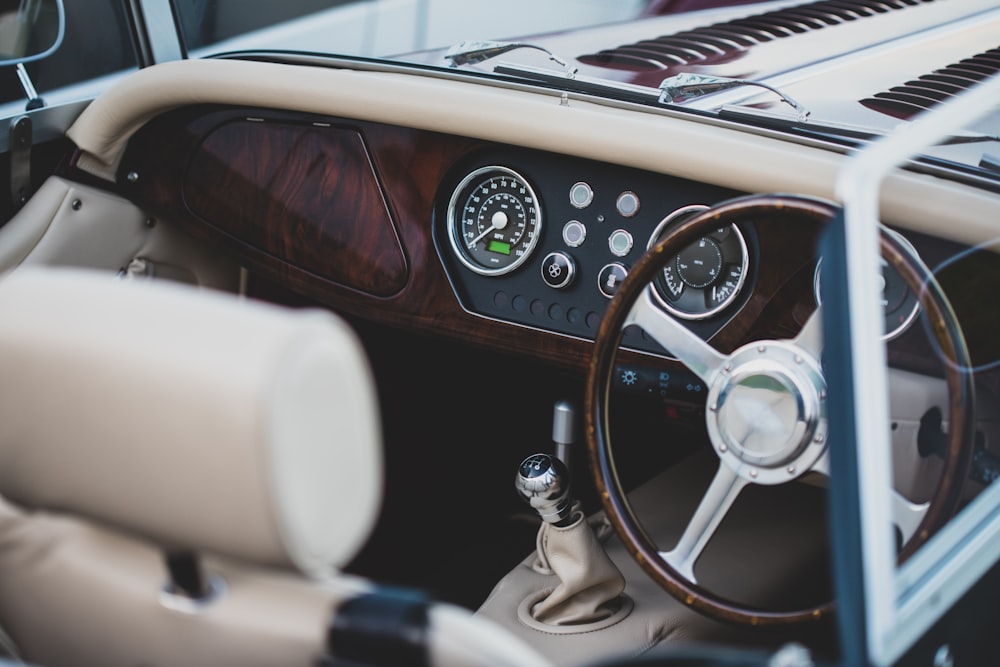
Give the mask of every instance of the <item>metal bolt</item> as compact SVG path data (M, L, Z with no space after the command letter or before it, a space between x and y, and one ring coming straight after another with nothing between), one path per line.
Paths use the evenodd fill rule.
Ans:
M818 444L822 444L824 441L824 436L821 434L817 434L814 438L814 443Z
M802 364L803 362L803 358L799 355L796 354L794 357L794 360L796 364Z
M796 471L796 470L795 466L790 466L786 469L789 475L794 475Z
M82 207L82 201L79 199L74 199L71 204L72 209L75 211L79 211Z
M135 171L130 171L126 177L127 181L132 184L136 183L139 179L139 174Z
M721 444L719 448L720 452L724 454L728 451L728 446L725 444Z
M766 350L766 346L762 345L760 345L759 347L758 345L757 351L760 353L764 353Z
M750 477L756 479L758 475L758 471L755 469L751 469L749 473Z

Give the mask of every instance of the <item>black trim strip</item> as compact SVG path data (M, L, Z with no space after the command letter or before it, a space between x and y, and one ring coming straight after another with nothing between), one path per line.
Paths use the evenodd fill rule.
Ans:
M424 594L407 589L383 588L346 601L335 610L327 631L327 665L363 665L371 667L395 667L402 665L417 667L429 667L428 634L428 612L430 601Z

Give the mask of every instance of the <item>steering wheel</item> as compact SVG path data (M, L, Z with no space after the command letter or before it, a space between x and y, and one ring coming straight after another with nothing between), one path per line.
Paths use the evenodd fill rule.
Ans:
M672 257L709 231L747 220L818 224L828 222L838 210L832 203L806 197L766 195L735 199L681 221L637 262L609 305L597 335L586 387L586 432L591 464L605 512L629 553L652 579L684 604L717 620L755 626L811 622L826 618L833 609L832 601L809 608L782 611L762 610L731 601L699 586L693 572L696 562L740 492L749 484L775 485L790 482L812 471L829 476L826 410L826 384L820 360L822 349L822 306L817 308L794 339L750 341L729 354L720 353L656 305L651 284ZM720 461L715 476L674 548L661 551L649 538L632 508L616 472L609 428L609 396L616 355L625 327L636 324L709 386L705 413L709 440ZM934 338L946 360L944 372L949 396L949 428L941 478L929 502L915 505L893 489L893 518L905 541L899 558L906 558L954 513L972 455L973 389L968 354L956 319L932 274L890 235L882 234L882 255L918 296Z

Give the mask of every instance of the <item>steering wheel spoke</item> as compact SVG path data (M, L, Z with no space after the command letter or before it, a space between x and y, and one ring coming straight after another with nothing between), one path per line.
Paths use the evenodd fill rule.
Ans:
M815 358L819 359L821 355L823 347L823 322L822 307L818 306L793 341L798 346Z
M667 350L706 383L710 383L727 358L657 306L652 298L649 288L642 291L626 318L625 325L634 324L640 327L659 344Z
M719 467L707 491L675 547L668 552L660 552L660 556L680 574L692 583L696 583L694 567L702 552L747 482L721 461Z

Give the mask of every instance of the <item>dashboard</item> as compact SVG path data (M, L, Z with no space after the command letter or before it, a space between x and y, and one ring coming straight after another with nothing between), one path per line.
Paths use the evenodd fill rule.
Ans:
M598 161L382 124L258 109L192 106L169 112L149 122L133 138L119 168L119 180L130 198L212 244L224 244L260 273L337 308L383 322L432 331L582 369L604 311L630 266L670 225L708 206L741 195L739 191ZM749 221L734 228L716 230L666 269L657 287L663 306L705 338L716 337L743 309L761 313L793 275L799 274L799 292L808 296L812 289L813 252L800 249L815 241L816 229L781 230ZM638 331L626 333L625 346L638 353L666 357L670 354ZM808 313L798 313L792 320L772 322L772 335L794 330ZM726 337L736 346L747 326L739 326Z
M221 105L190 105L156 116L134 134L118 168L117 180L127 197L213 246L235 253L255 274L344 312L378 322L449 337L584 373L602 315L629 268L668 228L709 206L747 194L737 189L572 155L381 123L297 112ZM756 219L713 231L671 259L654 285L659 306L725 353L751 339L792 337L817 305L821 263L815 258L822 228ZM658 380L671 355L638 328L625 330L619 388L699 401L703 387L685 378L667 393ZM993 252L964 254L963 246L906 229L909 248L932 264L963 256L943 277L952 276L962 316L969 321L986 316L965 291L969 262L975 261L980 290L1000 281ZM916 299L885 271L886 329L893 333L889 359L910 370L935 373L936 364L919 327L911 327ZM1000 358L985 337L975 350L980 358Z

